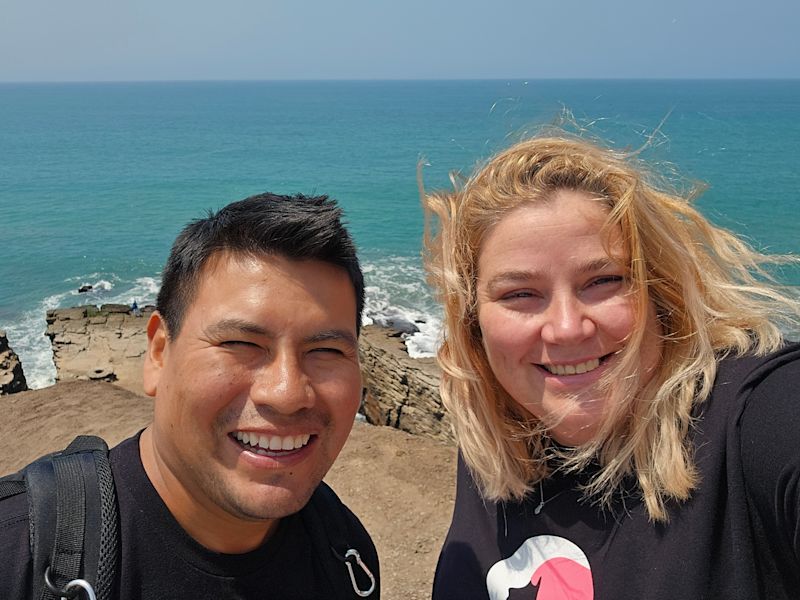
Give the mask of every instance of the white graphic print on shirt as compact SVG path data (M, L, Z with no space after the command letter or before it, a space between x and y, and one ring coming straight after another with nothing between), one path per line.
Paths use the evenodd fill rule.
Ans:
M537 586L536 600L593 600L593 584L590 565L584 552L572 542L561 537L548 535L530 537L509 557L494 564L487 573L486 586L491 600L507 600L511 589L519 589L530 585Z

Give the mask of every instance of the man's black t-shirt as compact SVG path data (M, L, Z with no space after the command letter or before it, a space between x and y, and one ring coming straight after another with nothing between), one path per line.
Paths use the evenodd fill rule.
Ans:
M576 488L591 475L550 478L523 502L492 503L483 499L463 462L459 461L457 498L452 524L440 557L434 584L433 600L557 600L647 600L700 599L777 600L800 599L800 346L794 345L766 358L731 358L722 360L711 398L697 407L697 419L692 436L701 482L688 501L671 505L667 525L650 523L642 502L629 498L604 511L584 501ZM542 499L546 502L537 515Z
M181 527L168 510L147 477L140 462L138 436L127 440L111 450L110 457L120 511L120 559L117 579L119 600L276 599L319 600L332 598L321 562L331 558L317 556L315 546L299 513L282 519L276 531L262 547L245 554L222 554L208 550L193 540ZM30 553L28 538L27 498L22 494L0 503L0 546L3 550L0 566L0 599L5 600L26 600L30 575ZM357 518L348 511L350 532L358 532L351 541L377 577L377 554L369 536Z

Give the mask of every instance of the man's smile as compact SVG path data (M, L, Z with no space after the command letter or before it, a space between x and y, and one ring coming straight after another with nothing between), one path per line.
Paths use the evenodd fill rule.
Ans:
M307 445L312 437L309 433L303 434L284 436L262 434L254 432L240 431L236 431L231 434L232 437L239 441L240 445L250 451L263 456L273 456L300 449Z

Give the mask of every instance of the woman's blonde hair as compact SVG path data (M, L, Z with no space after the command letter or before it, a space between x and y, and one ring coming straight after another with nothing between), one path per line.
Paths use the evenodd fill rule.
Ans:
M444 307L444 334L438 357L443 370L440 395L453 420L460 449L485 497L492 500L519 500L554 468L548 457L559 455L561 469L578 470L596 460L601 468L585 488L586 495L607 506L625 478L634 475L651 520L667 521L666 501L686 499L699 481L689 442L693 406L707 398L714 382L718 360L727 353L767 353L782 345L781 318L792 324L800 312L797 300L782 292L763 268L770 263L791 262L797 259L762 255L732 234L709 223L684 197L668 191L632 157L564 134L525 140L496 155L462 184L453 180L455 191L423 194L426 211L425 255L429 279ZM544 200L560 189L584 191L608 206L607 227L618 228L622 235L637 326L627 341L608 388L611 408L592 441L570 452L552 446L546 426L514 402L494 377L483 348L477 313L476 288L478 259L485 236L508 212L524 204ZM645 314L653 303L661 330L660 362L648 384L640 383L639 357L645 332Z

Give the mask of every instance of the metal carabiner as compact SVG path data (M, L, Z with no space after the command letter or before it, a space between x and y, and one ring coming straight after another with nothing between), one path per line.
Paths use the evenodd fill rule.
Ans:
M75 579L69 582L65 585L63 590L58 589L50 580L50 565L45 569L44 577L45 583L48 589L62 600L73 600L79 595L79 589L83 589L86 593L88 600L96 600L96 595L93 588L90 583L83 579Z
M345 565L347 566L353 589L359 597L368 597L375 590L376 584L375 578L367 566L361 559L360 555L356 549L348 549L345 555ZM371 582L370 587L366 590L359 589L358 584L355 578L351 557L355 557L355 562L367 575Z

